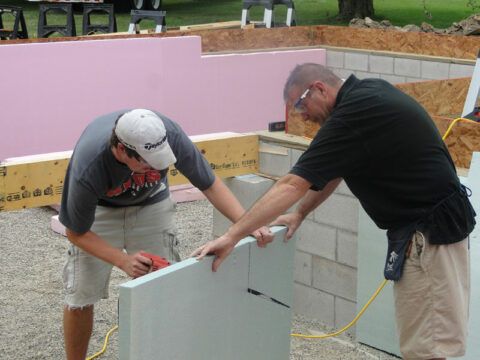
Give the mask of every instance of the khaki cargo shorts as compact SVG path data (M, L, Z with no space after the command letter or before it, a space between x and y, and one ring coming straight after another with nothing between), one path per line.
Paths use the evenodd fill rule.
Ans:
M177 248L178 242L173 222L175 210L175 203L169 198L158 203L145 206L136 206L120 208L113 208L98 206L96 210L94 223L91 229L111 245L132 254L141 250L159 255L173 263L180 260ZM108 289L112 265L89 254L72 244L70 244L66 263L64 267L63 276L65 295L65 302L68 307L77 308L93 304L104 298L108 298Z
M466 348L470 290L470 264L469 243L468 239L453 244L443 245L437 245L429 244L427 237L418 231L413 237L410 251L405 262L402 278L394 284L397 329L399 334L401 354L406 359L425 359L449 357L458 357L464 355Z

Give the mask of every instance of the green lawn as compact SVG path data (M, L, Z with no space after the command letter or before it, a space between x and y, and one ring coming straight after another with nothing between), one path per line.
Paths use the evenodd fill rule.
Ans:
M473 10L467 6L467 0L426 0L425 5L432 18L427 17L425 13L422 0L374 0L375 13L374 20L388 19L395 25L402 26L408 24L419 24L425 21L436 27L442 28L450 26L453 22L458 21L473 14ZM163 0L163 8L167 13L166 22L169 27L235 20L240 20L242 4L242 0ZM338 11L337 0L295 0L298 25L328 24L333 25L346 25L346 23L337 22L335 18ZM29 37L36 37L38 18L38 3L21 0L0 0L0 5L11 5L20 6L24 9ZM116 15L117 19L118 31L127 31L130 17L128 11ZM77 34L81 35L82 18L80 5L75 16ZM285 18L285 11L281 6L277 6L275 13L278 23ZM251 20L261 20L262 16L260 9L256 8L251 11ZM51 19L50 24L60 24L65 22L64 18L60 16ZM155 27L152 22L143 22L139 25L143 29ZM11 19L4 16L4 28L11 28ZM101 23L103 19L99 16L92 18L94 22Z

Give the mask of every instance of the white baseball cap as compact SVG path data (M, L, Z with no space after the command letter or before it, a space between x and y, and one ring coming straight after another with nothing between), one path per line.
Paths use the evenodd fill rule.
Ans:
M125 113L118 119L115 132L120 142L126 147L136 151L153 169L161 170L165 169L176 162L176 158L168 142L165 126L161 118L152 111L144 109L136 109Z

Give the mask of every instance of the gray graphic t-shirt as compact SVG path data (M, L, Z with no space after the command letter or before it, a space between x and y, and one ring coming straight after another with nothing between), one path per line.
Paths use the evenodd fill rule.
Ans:
M78 233L83 233L89 230L94 220L95 209L97 205L115 207L146 205L158 202L168 197L169 193L167 175L169 169L159 170L152 170L142 174L133 173L126 165L119 162L114 157L109 145L109 140L117 118L128 110L123 110L97 118L84 130L75 148L68 167L64 185L59 219L64 226ZM184 132L176 123L161 114L157 113L163 120L167 133L167 138L170 146L177 159L175 166L192 184L201 190L205 190L211 186L215 178L213 171L206 160Z

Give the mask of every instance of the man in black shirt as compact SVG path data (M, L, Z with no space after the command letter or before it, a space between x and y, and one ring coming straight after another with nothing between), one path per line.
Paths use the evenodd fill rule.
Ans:
M309 147L288 174L280 179L248 212L221 237L206 244L193 253L200 258L211 252L216 255L213 265L214 272L232 250L235 244L252 230L277 218L273 223L288 225L287 239L291 237L306 216L329 196L343 179L377 226L388 231L388 253L384 273L386 278L394 280L396 315L402 355L410 359L439 359L464 355L467 330L469 295L469 262L468 237L475 224L475 214L467 197L467 192L458 179L453 162L431 118L417 102L385 81L378 79L358 80L353 74L344 82L323 66L316 64L305 64L295 67L284 88L284 100L302 114L304 118L322 125ZM300 199L299 205L293 213L279 216Z

